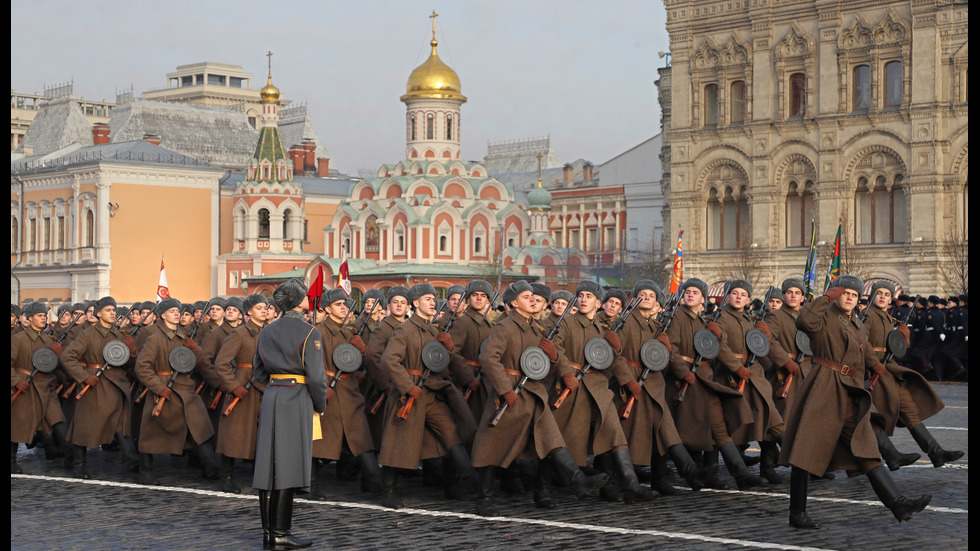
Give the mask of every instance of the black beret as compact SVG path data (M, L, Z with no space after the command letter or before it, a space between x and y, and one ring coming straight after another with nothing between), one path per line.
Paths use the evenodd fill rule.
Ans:
M180 308L181 304L178 300L170 297L169 297L162 300L156 304L154 311L158 317L167 311L173 308Z
M745 290L751 297L753 289L752 286L748 281L741 279L735 279L727 282L726 287L726 294L731 292L733 289L740 288Z
M465 287L461 285L456 284L449 287L447 291L447 298L449 298L456 294L463 295L465 291Z
M114 298L110 296L105 296L96 301L96 305L95 308L96 312L100 311L104 308L109 306L116 307L117 304Z
M508 285L504 290L502 294L502 300L504 305L510 306L511 302L517 298L521 294L528 291L534 292L533 288L527 281L519 280Z
M872 284L869 293L869 297L874 297L876 293L879 288L883 288L889 291L894 298L896 293L896 289L893 283L883 280L879 280Z
M688 278L680 287L680 293L683 294L686 288L690 287L694 287L700 290L704 298L707 298L708 290L708 285L704 281L697 278Z
M468 298L471 293L478 292L482 292L486 294L488 298L493 294L493 288L489 282L480 279L469 281L465 289L464 298Z
M45 303L36 301L28 304L23 308L23 314L28 318L38 314L48 314L48 309Z
M347 301L348 296L344 289L340 288L336 288L328 291L323 295L323 299L320 303L324 306L330 305L338 301Z
M242 299L239 297L230 297L225 300L225 308L233 307L237 309L241 313L245 312Z
M409 299L409 291L406 287L402 286L394 286L389 289L387 298L389 302L396 296L400 296L404 298L408 301Z
M547 285L540 283L529 283L532 289L532 293L535 295L544 297L546 301L549 301L552 294L552 289Z
M575 298L572 293L566 290L558 290L553 292L550 299L553 304L557 300L564 300L568 303L571 303Z
M292 278L279 285L274 291L273 296L277 308L283 312L292 310L301 304L306 296L307 292L307 286L299 278Z
M805 283L802 279L798 278L788 278L782 282L780 289L781 293L785 293L791 288L798 288L801 292L805 292Z
M259 304L266 304L267 300L263 295L259 294L251 294L244 298L242 302L243 313L248 313L253 307Z
M863 281L856 276L846 274L838 277L832 282L831 287L843 287L855 291L860 297L864 292L865 286Z
M409 297L410 302L414 302L424 296L430 294L434 296L436 295L435 287L430 283L424 282L426 283L418 283L412 286L409 290Z
M627 298L626 294L623 290L614 288L606 290L603 302L607 301L611 298L618 298L622 306L625 306L627 302Z
M583 291L593 294L600 302L604 299L604 295L598 283L591 280L584 280L577 285L575 292L576 296Z

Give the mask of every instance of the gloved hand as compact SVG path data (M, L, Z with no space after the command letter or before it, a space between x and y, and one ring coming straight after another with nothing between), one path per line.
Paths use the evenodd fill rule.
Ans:
M885 366L881 363L880 362L871 366L872 371L880 376L884 374L886 370Z
M160 393L158 396L163 399L167 399L171 398L172 394L172 390L169 388L164 388Z
M739 366L734 372L736 376L744 380L750 378L752 373L751 370L743 366Z
M717 337L715 338L722 339L722 332L720 326L715 322L709 322L706 326L707 329Z
M89 375L83 382L85 385L94 386L98 384L99 382L99 378L94 375Z
M545 352L551 362L557 361L558 357L558 353L556 348L552 341L551 341L543 337L539 343L539 347Z
M515 405L518 400L518 396L513 390L509 390L502 395L502 396L508 405L510 407Z
M362 371L361 371L357 374L356 378L359 384L364 382L366 378L366 374Z
M231 392L234 396L240 399L244 399L248 394L248 390L243 387L245 386L239 386L234 389Z
M465 385L469 390L476 391L480 386L481 382L479 379L475 378Z
M830 300L832 302L836 301L846 290L842 285L837 287L833 287L827 290L825 294Z
M568 374L561 377L566 387L571 391L573 391L577 389L579 385L579 381L576 378L574 374Z
M622 345L618 336L615 332L611 331L607 331L604 336L604 338L611 346L616 353L620 353L622 349Z
M355 335L350 339L349 343L357 348L362 355L365 354L367 349L365 344L362 339L359 335Z
M328 386L326 389L326 399L328 403L335 395L335 393L333 389L332 389Z
M642 391L641 385L635 380L631 380L627 382L625 386L632 395L636 397L639 397Z
M910 346L910 332L907 325L903 324L899 324L896 329L903 335L905 340L906 346Z
M760 330L766 335L767 339L771 340L772 336L769 328L766 322L760 320L755 323L754 327Z
M195 352L199 349L199 347L196 342L189 338L185 338L183 344L190 349Z
M421 388L417 386L414 386L409 390L408 395L415 399L418 399L421 394Z
M669 354L672 350L669 338L667 334L662 332L657 335L656 339L665 345Z
M449 352L453 352L454 348L452 338L450 334L446 332L441 332L437 334L436 338L440 343L444 345Z
M60 343L54 342L47 346L56 354L59 358L62 354L63 348L62 350L62 346Z
M26 380L20 380L14 385L16 389L22 391L26 391L29 387L29 385Z
M696 374L692 372L690 372L682 378L689 385L694 385L696 381Z
M788 373L795 376L799 373L800 369L799 365L791 358L783 367L787 370Z
M124 335L121 339L124 344L126 344L130 351L131 357L135 357L137 355L137 351L135 345L135 340L132 336L128 335Z

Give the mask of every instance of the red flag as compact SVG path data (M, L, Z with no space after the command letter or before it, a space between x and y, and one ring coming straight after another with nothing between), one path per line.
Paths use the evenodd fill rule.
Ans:
M351 288L350 276L349 271L346 251L346 247L342 246L342 261L339 270L338 283L338 287L344 289L347 296L350 296Z
M170 298L168 286L166 276L164 262L164 258L162 255L160 273L158 285L156 302L159 302L166 298Z
M307 297L308 297L311 310L317 310L323 293L323 270L321 264L318 268L318 275L308 289Z
M682 281L683 275L683 262L682 243L683 231L679 232L678 242L675 254L675 258L671 280L670 289L670 294L676 294Z

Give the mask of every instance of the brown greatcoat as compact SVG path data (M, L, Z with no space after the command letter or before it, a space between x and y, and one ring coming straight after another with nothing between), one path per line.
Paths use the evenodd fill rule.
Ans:
M195 391L197 386L190 374L177 374L170 398L166 400L158 417L151 416L160 394L167 386L172 372L169 362L169 355L172 350L184 344L185 336L180 330L172 331L165 327L161 331L150 336L145 343L137 358L134 370L141 383L146 386L155 398L146 402L143 412L138 446L141 453L167 453L177 455L182 454L183 450L205 442L215 434L205 406L201 398Z
M127 374L134 361L132 357L129 363L122 368L110 367L104 371L98 384L89 389L81 399L77 400L69 429L68 438L74 444L86 447L96 447L113 442L115 432L123 431L126 436L130 436L130 384ZM103 348L109 341L122 339L123 334L116 329L106 329L100 323L86 329L64 350L61 359L66 372L79 386L75 391L80 391L83 381L98 370L105 363L102 353Z
M905 426L900 411L900 393L907 392L917 407L917 418L921 421L933 416L944 408L944 403L932 387L919 372L900 366L893 360L886 363L886 373L881 376L871 393L874 406L876 410L873 415L883 426L885 433L891 437L896 426ZM894 321L888 314L875 306L870 304L870 312L864 323L868 339L879 360L884 359L887 335L893 330Z
M208 414L213 427L217 433L220 423L221 409L220 405L222 401L223 394L220 388L221 381L215 369L214 362L226 339L241 323L233 328L229 323L224 322L207 333L200 343L200 349L196 352L197 362L196 371L191 374L195 384L195 390L199 387L201 382L205 383L200 395L203 402L208 409ZM214 408L210 408L212 404L216 404Z
M260 327L249 320L235 328L224 341L213 363L219 389L225 393L226 399L221 403L218 435L216 441L216 451L224 456L242 459L253 459L257 442L258 420L265 385L254 381L245 398L241 399L229 415L223 415L224 409L235 399L231 392L238 387L244 387L253 376L253 363Z
M635 401L631 414L627 419L620 419L628 442L634 465L646 466L651 464L654 451L659 455L665 455L669 447L682 443L665 397L665 382L663 372L654 372L650 371L643 385L643 391ZM621 353L626 362L627 368L623 374L628 376L619 379L620 391L616 397L616 408L621 408L629 399L631 395L625 386L630 379L639 381L643 368L640 358L640 349L646 341L653 338L660 328L654 316L644 318L639 309L634 309L624 324L619 336L623 348Z
M547 388L539 381L527 380L514 406L509 406L495 427L488 426L497 409L504 402L499 396L515 388L521 378L520 357L524 350L539 343L543 336L536 323L512 312L510 316L501 321L492 329L485 349L480 356L480 362L485 371L484 385L490 390L490 398L485 404L474 441L472 460L474 467L499 466L507 468L514 460L527 459L543 459L554 450L566 446L550 409Z
M454 351L452 355L453 371L461 392L465 392L465 388L478 374L481 368L480 359L480 347L483 341L489 337L493 326L483 315L468 306L465 311L458 314L453 323L450 333L454 346ZM471 395L468 401L469 407L475 419L480 419L489 397L489 389L487 384L482 383Z
M52 426L66 420L56 393L59 379L52 373L37 372L32 380L28 389L21 393L11 405L11 442L31 443L38 429L50 434ZM11 394L15 393L14 385L27 379L33 370L31 358L34 352L41 348L50 346L55 340L43 332L37 332L30 328L13 335L11 342Z
M698 356L694 346L694 334L699 330L705 328L706 322L687 307L682 305L677 310L667 333L671 343L671 360L669 372L665 374L667 401L680 436L686 446L697 451L711 451L715 444L712 434L709 412L713 398L741 399L741 395L728 384L715 382L712 371L707 364L698 366L695 372L697 383L688 387L683 402L676 402L676 396L686 375L692 372L692 361ZM745 410L724 410L726 426L738 426L751 421Z
M780 414L784 419L791 409L802 382L812 369L812 365L809 356L804 356L802 361L797 361L800 356L800 352L796 344L796 337L797 329L795 323L800 311L784 306L774 312L766 321L771 334L769 359L772 363L774 368L770 374L769 380L773 390L773 401ZM777 395L785 380L787 373L783 366L791 359L797 362L800 368L800 373L794 376L790 384L789 392L786 398L782 398Z
M878 446L870 420L872 405L870 393L864 389L865 370L878 362L867 340L856 314L846 315L825 295L803 306L796 323L798 329L806 331L810 338L815 364L821 359L850 367L848 375L816 364L807 377L796 398L796 403L787 420L779 460L780 464L798 467L816 475L835 470L856 470L860 468L858 460L880 461Z
M578 465L585 467L588 455L597 455L628 446L613 400L613 393L608 386L614 370L625 370L627 366L621 355L616 354L612 365L603 371L591 369L582 377L578 388L570 393L561 406L553 413L569 451ZM587 341L594 337L602 337L608 329L581 313L566 316L554 340L554 344L559 354L557 370L559 376L577 373L580 369L572 366L573 362L583 368L585 364L584 348ZM558 386L564 388L564 384L559 381Z
M365 410L365 403L358 384L357 373L346 374L338 371L333 362L333 351L339 345L349 341L354 334L350 326L341 328L339 324L328 317L317 328L323 337L323 350L325 374L328 387L336 374L340 377L333 389L334 395L327 403L325 413L320 416L322 438L313 442L312 457L339 460L345 440L354 457L374 450Z
M366 402L366 406L369 410L379 398L388 392L390 385L390 378L385 370L381 367L380 362L387 344L396 328L402 323L392 316L386 316L377 324L369 339L362 338L367 348L363 358L362 372L365 373L368 389L363 392ZM366 411L375 450L380 449L386 416L387 397L384 405L373 415Z
M435 340L437 329L417 314L413 314L408 320L397 327L387 345L380 366L387 371L392 383L386 403L386 420L379 457L380 465L412 470L417 468L420 460L444 456L448 448L454 445L471 441L475 430L475 422L460 393L448 378L448 371L429 376L406 420L396 419L398 409L406 403L406 393L421 380L421 375L409 374L408 369L421 374L424 369L421 357L421 349L426 343Z
M738 445L753 442L771 441L782 431L783 419L776 408L772 398L773 391L762 366L756 361L750 366L751 376L746 382L741 403L737 400L723 400L723 407L749 408L751 419L750 423L739 427L728 426L734 440ZM717 323L722 331L720 352L714 363L716 381L723 383L729 381L733 376L737 384L740 379L734 376L734 371L747 362L738 356L748 358L751 354L747 347L745 337L747 332L754 327L754 322L742 312L737 312L732 306L725 306Z

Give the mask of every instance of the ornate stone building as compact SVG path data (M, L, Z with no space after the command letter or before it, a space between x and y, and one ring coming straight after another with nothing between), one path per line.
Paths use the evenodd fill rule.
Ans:
M811 220L815 220L823 270L839 224L843 225L845 269L865 277L890 279L914 293L942 290L940 274L949 261L949 242L967 243L968 155L968 4L925 0L840 3L816 0L790 2L665 0L673 66L661 70L661 94L669 103L669 125L664 127L666 233L683 230L686 272L712 282L729 277L733 265L750 264L762 285L802 274L810 239Z

